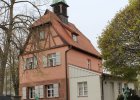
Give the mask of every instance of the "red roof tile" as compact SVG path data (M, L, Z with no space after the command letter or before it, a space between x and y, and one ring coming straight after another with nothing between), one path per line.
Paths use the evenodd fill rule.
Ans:
M53 27L57 32L59 35L60 36L70 45L74 47L89 53L94 55L100 58L100 54L94 47L90 41L76 28L74 24L70 23L66 24L61 21L57 16L57 15L50 11L48 11L48 13L36 21L35 22L30 28L42 25L46 23L51 22ZM66 30L70 31L72 33L76 33L78 36L78 42L73 41L72 37L68 34Z

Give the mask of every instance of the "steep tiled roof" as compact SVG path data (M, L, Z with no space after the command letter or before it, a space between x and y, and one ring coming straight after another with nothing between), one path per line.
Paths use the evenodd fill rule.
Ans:
M66 24L61 21L57 16L57 15L50 11L48 11L47 14L46 14L36 21L30 28L42 25L46 23L51 22L53 27L55 30L59 35L60 36L70 45L76 48L86 52L94 55L100 58L100 54L94 47L88 39L76 28L74 24L70 23ZM66 30L68 30L72 33L76 33L78 36L78 42L74 42L72 38L67 32Z

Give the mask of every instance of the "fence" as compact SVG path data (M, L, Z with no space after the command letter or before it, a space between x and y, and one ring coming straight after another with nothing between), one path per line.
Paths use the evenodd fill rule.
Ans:
M0 100L21 100L21 97L17 96L0 96Z

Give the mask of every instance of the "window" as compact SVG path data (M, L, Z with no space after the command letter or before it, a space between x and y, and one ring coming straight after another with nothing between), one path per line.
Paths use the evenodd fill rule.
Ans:
M41 40L45 39L45 31L44 33L43 31L39 33L39 39Z
M37 60L36 56L32 56L34 57L27 58L26 61L26 67L25 65L26 68L24 69L32 69L36 68L37 64Z
M33 57L29 58L27 58L26 61L26 67L29 67L26 69L31 69L33 66Z
M76 43L78 41L77 36L78 35L72 34L72 38Z
M88 96L88 91L87 82L79 82L78 85L78 96Z
M48 58L43 57L43 63L45 67L48 66L46 67L51 67L56 66L61 64L61 62L60 57L61 59L60 54L59 52L51 54L50 54L46 57Z
M50 98L59 97L59 93L58 88L59 88L58 84L49 84L51 85L47 85L47 97Z
M89 58L87 61L87 65L90 70L91 67L91 60Z
M53 84L49 85L47 87L47 97L51 98L54 97L54 91Z
M42 85L38 86L35 86L35 97L42 98L44 98L44 86Z
M48 66L55 66L56 64L56 53L52 54L49 54L48 57Z
M28 91L29 95L29 99L33 99L35 95L35 89L36 88L32 87L27 88L29 89L29 93Z

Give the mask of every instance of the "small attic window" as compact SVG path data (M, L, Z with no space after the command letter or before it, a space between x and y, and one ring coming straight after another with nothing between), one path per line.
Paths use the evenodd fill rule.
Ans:
M77 42L78 40L77 35L76 34L72 34L72 37L73 41Z
M39 32L39 38L40 40L44 40L45 38L45 33L46 32L43 31Z

